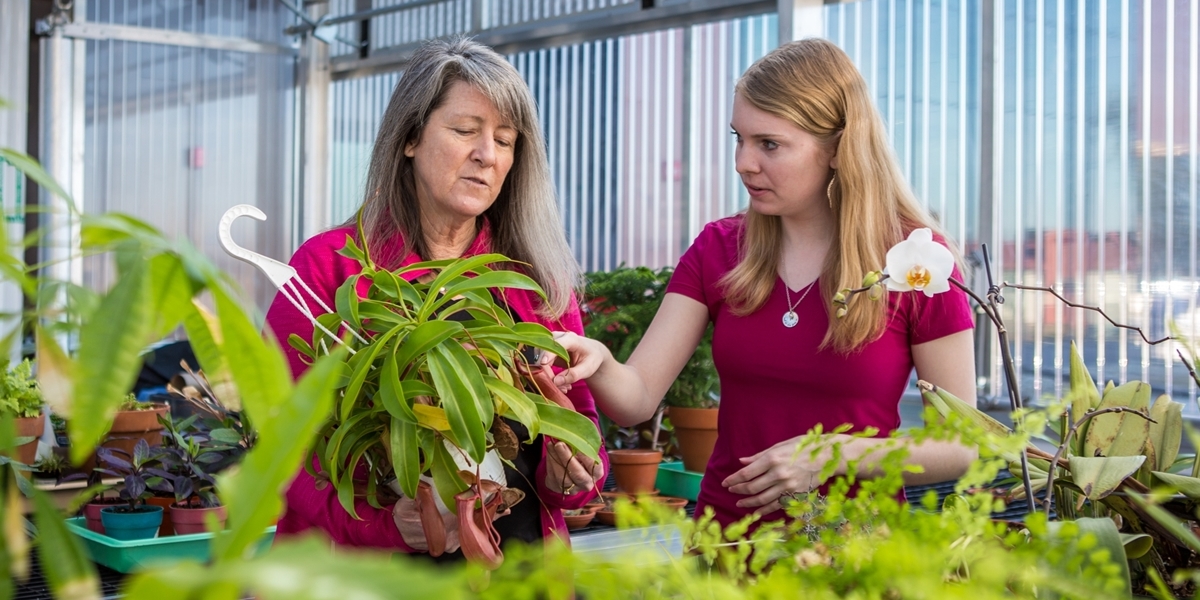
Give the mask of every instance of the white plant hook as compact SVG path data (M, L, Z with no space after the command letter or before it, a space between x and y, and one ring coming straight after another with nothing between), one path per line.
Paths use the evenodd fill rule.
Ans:
M247 216L260 221L266 221L267 217L260 209L252 205L240 204L232 207L226 211L219 222L218 231L219 240L226 253L254 266L264 273L281 294L317 328L339 343L345 344L338 336L320 324L304 300L305 294L328 314L334 312L298 275L294 268L277 260L249 250L237 244L233 239L230 232L234 221L239 217ZM364 344L368 342L343 320L342 325Z

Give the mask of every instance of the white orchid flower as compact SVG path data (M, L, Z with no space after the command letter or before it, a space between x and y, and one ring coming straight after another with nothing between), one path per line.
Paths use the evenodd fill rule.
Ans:
M954 258L949 249L934 240L931 228L920 228L911 232L907 239L895 245L887 252L885 273L890 276L885 280L889 291L920 291L930 297L950 289L949 279L954 267Z

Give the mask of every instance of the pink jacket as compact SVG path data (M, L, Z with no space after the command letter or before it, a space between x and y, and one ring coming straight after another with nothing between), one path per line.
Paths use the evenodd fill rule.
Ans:
M363 499L356 501L356 509L362 520L355 520L340 505L333 485L318 489L315 479L302 467L285 494L286 511L277 526L277 536L283 537L314 529L320 529L337 544L379 548L409 553L418 552L406 545L394 523L391 511L374 509ZM293 256L290 263L304 282L329 306L333 306L336 289L351 276L361 272L359 263L337 253L345 244L347 236L355 233L353 227L344 227L318 234L304 243ZM545 487L545 458L543 449L543 459L537 467L536 482L538 498L530 498L525 501L540 501L542 533L547 539L553 534L569 542L562 510L580 508L597 495L592 489L566 496ZM298 377L307 367L299 354L285 342L291 333L311 342L313 325L281 295L277 295L267 313L267 326L284 348L294 377ZM522 321L543 324L550 329L583 333L580 314L576 304L558 321L549 321L536 313L537 295L519 290L505 290L504 300ZM579 412L598 424L598 415L590 392L582 382L574 385L568 395ZM486 225L464 256L487 253L489 244L489 231ZM359 281L358 294L365 297L370 281ZM419 257L412 253L401 262L401 266L419 262ZM600 456L607 474L609 466L606 452L601 447ZM314 316L326 312L314 303L309 303Z

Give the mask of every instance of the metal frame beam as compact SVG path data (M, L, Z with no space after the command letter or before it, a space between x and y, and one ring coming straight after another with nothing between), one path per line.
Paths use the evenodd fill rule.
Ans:
M778 0L693 0L645 8L636 3L549 19L475 32L474 39L504 54L548 48L652 31L772 12L777 8ZM332 59L331 69L334 80L354 78L403 68L421 43L410 43L389 48L366 57L346 56Z
M57 29L66 38L101 40L114 40L252 53L286 55L296 56L298 52L295 48L245 39L180 31L121 25L80 22L61 24Z

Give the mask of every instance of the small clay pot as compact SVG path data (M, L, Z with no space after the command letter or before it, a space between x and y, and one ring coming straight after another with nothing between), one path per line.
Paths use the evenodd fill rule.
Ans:
M191 508L172 505L170 510L175 534L184 535L208 532L208 514L215 514L219 529L223 529L227 518L226 508L222 506L207 508Z
M584 509L577 514L571 514L564 512L564 519L569 530L579 529L586 526L592 522L596 515L595 510Z
M658 468L662 458L662 452L657 450L639 449L622 449L608 451L610 463L618 489L622 491L636 494L643 493L653 493L658 472Z
M682 456L685 470L693 472L703 473L714 450L717 436L718 408L692 408L670 407L668 413Z
M153 496L145 500L146 505L157 506L163 508L163 517L158 534L159 537L174 535L175 533L172 521L172 514L170 508L175 502L175 497L163 497Z
M118 499L101 499L86 504L83 508L83 512L87 529L94 532L102 534L106 534L101 517L101 509L108 507L118 506L128 503Z
M13 458L19 462L28 466L32 466L36 458L38 440L44 432L45 424L45 419L42 414L35 417L23 417L14 419L15 435L19 437L34 437L32 441L17 446ZM18 471L25 474L25 471Z

